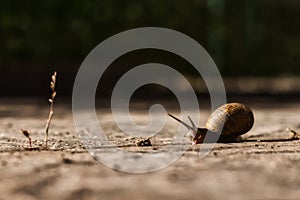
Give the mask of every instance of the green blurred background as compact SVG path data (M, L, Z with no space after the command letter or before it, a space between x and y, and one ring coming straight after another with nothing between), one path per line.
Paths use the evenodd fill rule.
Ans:
M77 71L82 61L93 48L107 38L122 31L138 27L151 26L170 28L181 32L191 37L201 44L209 53L216 63L229 88L235 84L234 80L249 81L249 86L258 81L257 85L263 84L272 86L275 81L290 77L287 88L292 90L293 84L296 89L300 83L297 77L300 73L300 0L287 0L283 1L275 0L168 0L105 0L93 1L65 0L67 1L51 0L38 1L33 0L23 1L12 0L1 2L0 11L0 73L1 95L41 95L48 94L48 85L50 74L56 69L59 74L59 89L61 94L70 96ZM130 55L123 59L123 63L136 64L155 60L172 65L180 65L180 70L191 76L193 72L187 64L181 61L175 62L172 55L168 55L164 52L149 51L147 56L147 52L137 52L137 56ZM115 75L118 68L109 75L118 77L121 75ZM255 92L255 86L250 92Z

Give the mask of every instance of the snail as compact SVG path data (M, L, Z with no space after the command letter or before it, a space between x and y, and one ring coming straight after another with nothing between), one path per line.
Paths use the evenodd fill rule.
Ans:
M192 131L194 137L193 140L193 144L203 143L205 137L209 132L210 136L208 139L215 137L219 137L217 142L235 142L240 140L240 136L248 132L252 127L254 122L254 118L253 113L251 109L245 105L240 103L230 103L222 105L218 108L211 114L206 123L205 128L197 128L190 117L188 116L189 121L191 122L192 126L189 125L170 114L168 115L173 118L182 124L187 128Z

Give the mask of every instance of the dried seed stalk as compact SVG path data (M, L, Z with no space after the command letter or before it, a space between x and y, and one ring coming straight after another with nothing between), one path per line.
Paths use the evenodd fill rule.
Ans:
M30 135L30 131L25 129L21 129L21 131L25 137L27 137L29 141L30 148L32 149L31 139Z
M51 78L50 87L50 88L52 92L51 98L49 100L50 104L50 108L48 117L45 129L45 138L46 148L48 148L48 133L51 121L53 116L54 110L53 111L55 96L56 98L56 90L55 92L56 80L57 72L54 72L54 73Z

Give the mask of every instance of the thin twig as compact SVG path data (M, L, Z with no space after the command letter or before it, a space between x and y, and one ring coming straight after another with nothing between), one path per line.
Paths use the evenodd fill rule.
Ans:
M49 99L50 104L50 108L48 117L45 129L45 138L46 148L48 148L48 133L50 125L54 112L53 108L54 106L54 100L56 96L55 86L56 84L56 78L57 74L55 71L51 78L50 87L52 92L51 99Z

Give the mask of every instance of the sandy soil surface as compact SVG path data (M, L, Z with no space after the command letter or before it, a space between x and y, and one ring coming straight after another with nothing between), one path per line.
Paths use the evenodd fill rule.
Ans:
M100 162L94 159L84 147L75 130L71 107L67 104L57 103L50 131L49 150L44 150L44 129L48 111L47 102L33 99L1 99L0 107L0 199L20 199L24 200L39 199L144 199L267 199L284 199L291 200L300 198L300 140L276 141L271 139L281 139L288 138L288 133L284 130L289 127L300 131L300 104L290 103L259 104L255 101L250 104L255 114L255 123L253 129L244 137L251 141L238 143L216 144L210 153L203 159L198 158L198 152L202 145L190 146L181 158L171 165L158 171L139 174L125 173L107 167ZM99 109L100 120L108 134L108 139L125 150L142 154L159 151L173 135L172 134L178 125L175 121L169 120L169 126L165 128L159 136L152 139L153 147L136 147L134 141L138 138L123 135L119 129L111 121L111 116L107 111ZM29 140L20 133L21 128L31 130L33 146L39 149L34 151L27 150ZM144 114L138 111L131 112L134 117L142 121L147 119ZM209 110L203 110L203 121L209 114ZM106 153L110 153L109 147Z

